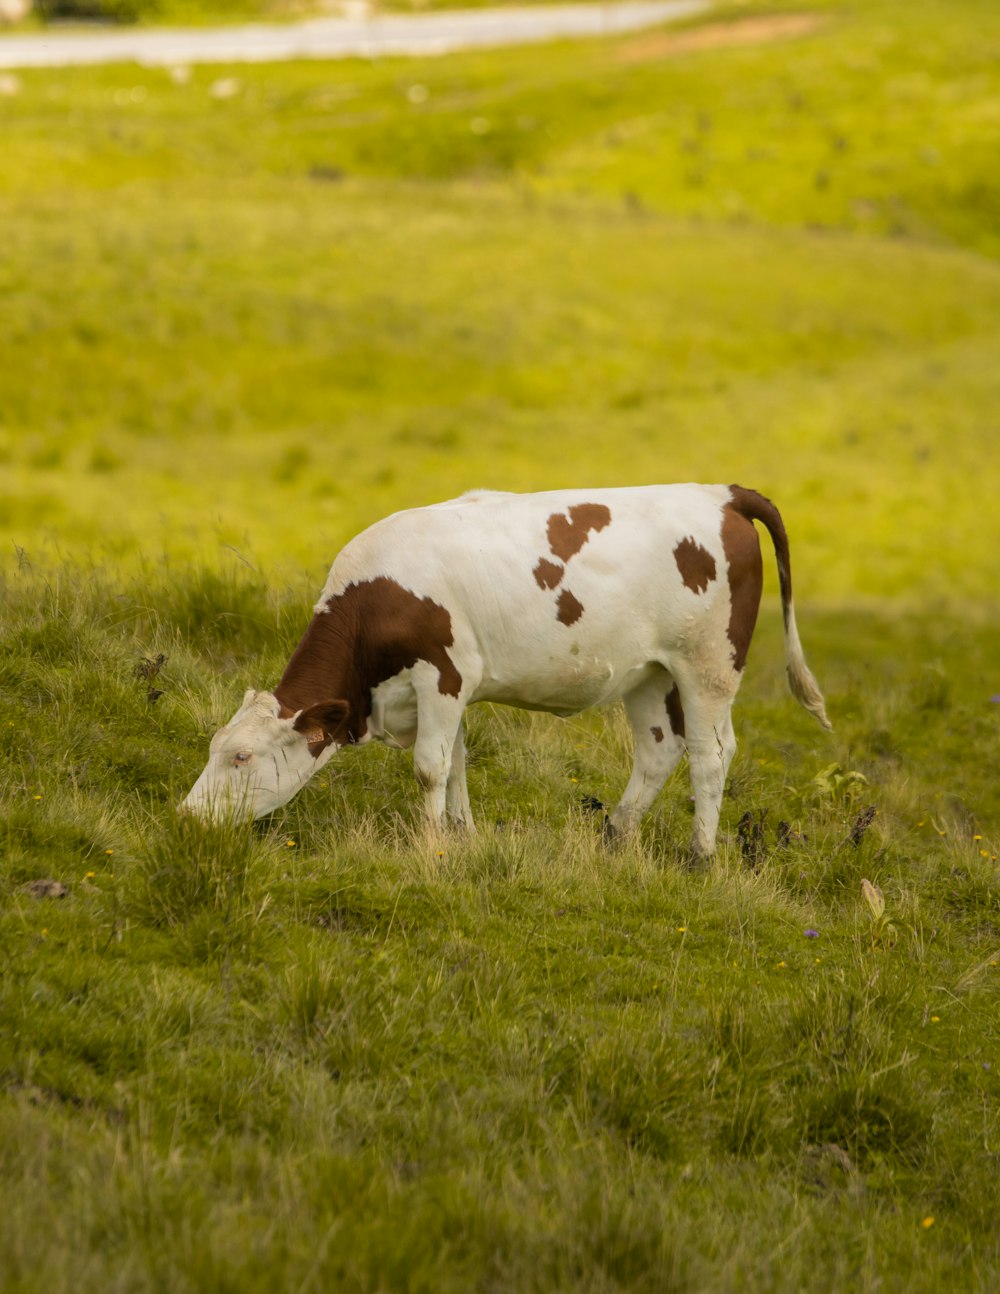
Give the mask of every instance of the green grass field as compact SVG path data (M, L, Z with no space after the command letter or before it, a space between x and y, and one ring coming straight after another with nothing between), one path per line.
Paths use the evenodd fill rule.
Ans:
M735 3L676 32L432 60L193 69L189 76L138 68L19 74L0 96L0 768L0 1287L5 1294L150 1291L691 1291L995 1290L1000 1283L1000 901L998 467L1000 12L985 0L824 1L792 38L774 21L806 7ZM408 755L347 751L278 816L246 830L200 828L172 810L204 764L208 737L250 687L276 682L339 545L384 512L482 486L521 489L682 479L741 481L776 498L790 530L800 629L836 729L828 738L785 690L777 602L766 601L735 716L738 740L715 867L701 875L682 867L691 814L684 768L671 780L636 842L608 852L583 796L613 802L627 774L628 733L617 712L567 722L483 707L469 716L470 786L479 836L427 842ZM745 813L763 828L758 844L737 830Z

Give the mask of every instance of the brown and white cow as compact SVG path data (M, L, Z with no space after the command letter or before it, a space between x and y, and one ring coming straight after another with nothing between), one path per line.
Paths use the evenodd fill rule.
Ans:
M527 494L474 492L449 502L393 514L353 539L337 556L310 624L273 692L248 691L238 712L212 739L209 761L182 807L209 816L267 814L289 800L341 747L376 740L413 751L429 821L473 825L464 770L463 712L473 702L490 701L567 716L616 699L622 699L634 734L634 769L610 822L620 832L634 828L686 750L695 804L693 850L703 858L714 851L723 788L736 745L730 716L757 617L763 568L754 520L764 523L775 546L784 619L787 672L793 695L829 729L822 695L804 660L793 612L788 540L780 515L769 499L739 486L682 484Z

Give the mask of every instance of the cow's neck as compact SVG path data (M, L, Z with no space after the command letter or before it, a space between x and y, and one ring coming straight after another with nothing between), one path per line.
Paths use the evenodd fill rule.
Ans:
M332 599L326 610L315 615L289 661L275 692L283 716L290 716L321 701L344 700L349 703L348 729L351 741L357 741L364 735L370 707L370 687L364 677L360 636L356 617L337 599Z
M285 716L325 701L344 700L349 705L348 732L350 740L359 741L366 735L374 688L424 660L437 671L439 693L458 698L464 681L448 651L454 641L450 614L442 605L414 593L387 576L377 576L348 586L328 600L324 609L316 614L290 660L275 693Z

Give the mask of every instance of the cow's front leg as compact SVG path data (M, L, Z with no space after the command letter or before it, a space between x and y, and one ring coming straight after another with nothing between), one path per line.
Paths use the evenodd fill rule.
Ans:
M449 786L452 785L452 801L458 794L458 784L464 789L464 743L461 738L462 703L450 698L437 696L418 700L418 725L414 751L414 770L418 783L423 788L425 816L429 826L442 829L445 825ZM458 768L453 777L453 756L457 745L461 745Z

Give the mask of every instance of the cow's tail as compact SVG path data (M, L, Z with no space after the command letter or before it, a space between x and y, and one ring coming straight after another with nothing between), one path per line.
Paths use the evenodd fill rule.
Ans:
M770 533L776 556L785 632L786 669L790 688L796 699L828 730L833 729L827 716L823 696L813 675L807 666L799 637L794 613L788 539L782 519L775 505L768 499L757 492L733 485L731 505L735 511L748 520L761 522Z

